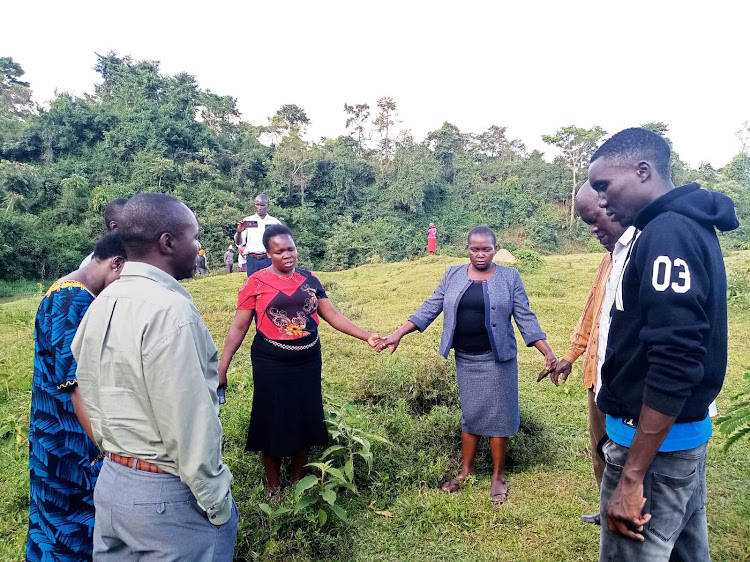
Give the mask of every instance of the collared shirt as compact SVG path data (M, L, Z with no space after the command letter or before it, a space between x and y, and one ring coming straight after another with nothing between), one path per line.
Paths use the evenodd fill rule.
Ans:
M601 260L589 293L586 304L571 337L571 343L563 358L571 364L575 362L579 357L585 353L583 369L582 383L584 387L589 388L594 386L598 377L599 370L598 359L598 348L601 312L605 295L606 283L612 268L612 256L608 252Z
M77 379L97 445L105 451L151 462L185 482L214 525L221 525L229 519L232 505L230 490L231 473L223 463L221 452L222 428L218 415L218 351L207 328L186 289L167 273L146 263L132 261L125 264L120 279L105 289L91 305L73 341L72 352L78 363Z
M240 245L245 246L244 254L257 254L266 253L266 250L262 242L262 238L266 227L275 224L280 224L279 220L269 214L262 218L257 214L243 218L242 221L254 221L258 223L257 227L247 228L240 234Z
M621 291L620 282L628 260L630 247L637 237L635 227L629 226L618 240L612 253L612 265L610 275L606 282L605 294L600 313L598 351L595 391L598 395L601 384L601 369L605 359L611 318L611 310L615 302L617 294Z

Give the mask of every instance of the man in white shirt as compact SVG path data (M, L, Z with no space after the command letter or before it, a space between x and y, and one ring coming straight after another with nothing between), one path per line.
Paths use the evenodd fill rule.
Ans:
M256 214L243 218L237 225L237 231L234 237L235 244L244 248L243 254L247 261L246 272L248 277L257 271L271 265L271 261L262 242L262 238L266 227L273 224L280 224L279 220L267 214L269 203L267 194L260 193L255 199Z

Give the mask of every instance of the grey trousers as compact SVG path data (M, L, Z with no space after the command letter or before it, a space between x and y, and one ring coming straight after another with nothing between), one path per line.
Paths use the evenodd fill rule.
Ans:
M651 514L652 518L644 527L643 535L645 540L641 542L610 532L606 523L606 506L616 488L630 450L609 440L603 447L606 463L600 494L601 529L600 534L600 562L710 562L705 504L707 498L706 479L706 465L707 443L693 449L657 454L647 471L644 481L644 497L648 498L643 512Z
M106 457L94 491L95 515L93 561L151 561L228 562L232 561L239 519L237 508L233 503L231 518L219 529L211 524L187 485L176 476L139 471L114 463Z

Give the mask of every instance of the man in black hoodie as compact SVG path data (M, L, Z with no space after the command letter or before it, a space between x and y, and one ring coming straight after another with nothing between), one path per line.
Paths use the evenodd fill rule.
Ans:
M715 229L732 230L738 226L732 201L724 195L703 190L696 183L675 188L669 173L670 148L663 138L647 130L634 127L614 135L592 156L588 182L599 193L599 203L614 220L637 229L631 241L623 273L619 277L597 405L607 415L606 424L609 440L602 449L607 463L601 489L600 507L602 520L600 560L709 560L705 505L706 495L705 472L707 443L712 431L707 409L722 388L727 360L726 270Z

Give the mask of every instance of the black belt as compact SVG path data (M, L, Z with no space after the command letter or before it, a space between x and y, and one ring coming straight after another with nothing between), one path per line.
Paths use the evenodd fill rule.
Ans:
M249 253L245 255L257 259L262 259L268 257L267 254L268 253Z

